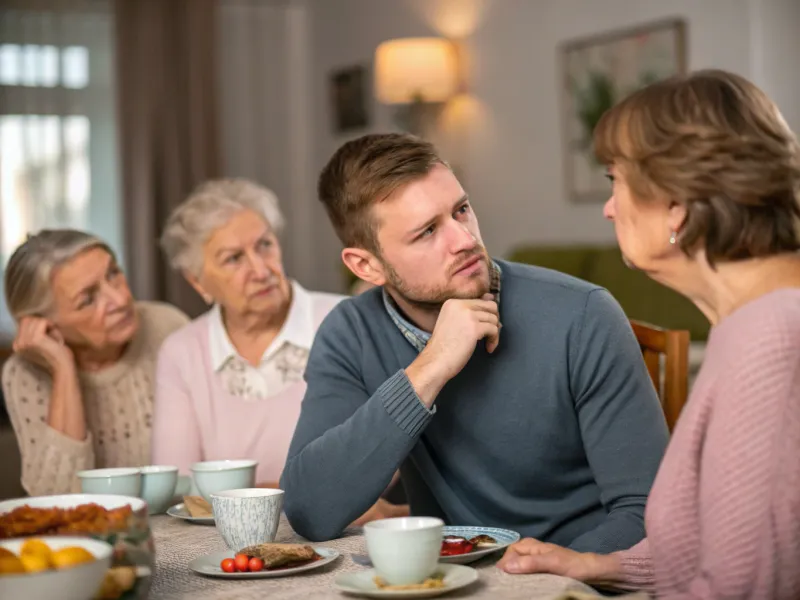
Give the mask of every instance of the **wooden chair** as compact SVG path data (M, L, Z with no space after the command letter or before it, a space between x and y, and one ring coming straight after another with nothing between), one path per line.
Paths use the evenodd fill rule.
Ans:
M689 332L685 330L667 330L644 323L632 320L631 325L638 341L649 373L660 399L669 430L671 433L688 397L688 358L690 338ZM664 368L662 373L662 355Z

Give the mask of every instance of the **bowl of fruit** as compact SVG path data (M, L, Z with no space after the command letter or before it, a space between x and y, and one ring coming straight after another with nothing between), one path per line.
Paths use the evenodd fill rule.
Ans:
M145 502L139 498L114 495L88 494L68 494L25 498L0 502L0 542L4 543L25 538L52 539L63 537L76 537L104 543L111 547L111 562L96 598L100 600L129 600L147 598L154 566L154 545ZM0 593L0 598L6 598L5 594ZM58 594L52 598L62 598Z
M103 584L112 562L113 548L106 542L82 536L46 536L0 540L0 598L17 598L29 600L90 600L96 597Z

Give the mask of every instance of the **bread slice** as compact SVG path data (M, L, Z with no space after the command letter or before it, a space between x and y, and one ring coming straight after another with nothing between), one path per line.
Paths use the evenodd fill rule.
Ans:
M257 557L263 560L265 569L272 569L282 567L286 567L297 566L317 559L319 556L311 546L298 544L266 543L258 545L244 548L239 553L252 557Z
M213 513L211 505L201 496L183 496L184 505L191 517L200 518L211 517Z

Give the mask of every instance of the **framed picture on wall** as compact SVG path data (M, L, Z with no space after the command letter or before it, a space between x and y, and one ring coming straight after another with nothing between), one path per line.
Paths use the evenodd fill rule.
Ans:
M630 93L651 83L679 73L685 73L687 68L687 25L683 19L671 19L624 30L609 32L568 42L562 45L559 53L561 62L563 124L565 153L564 157L566 188L570 200L574 202L604 202L609 197L609 187L605 177L605 166L597 163L592 151L592 133L602 114Z
M368 69L362 65L356 65L334 71L330 77L330 98L333 130L337 133L343 133L356 129L368 127L370 123L368 85L367 79Z

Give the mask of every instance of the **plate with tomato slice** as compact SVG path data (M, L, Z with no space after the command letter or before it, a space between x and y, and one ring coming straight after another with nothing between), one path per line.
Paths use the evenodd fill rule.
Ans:
M497 528L460 526L444 526L443 531L443 538L440 556L440 562L446 563L465 564L473 562L481 558L499 551L520 540L520 534L510 530Z
M236 579L270 578L288 576L319 568L336 560L341 554L337 551L332 549L314 546L313 548L317 556L314 560L306 561L301 564L278 567L270 569L264 567L263 561L257 557L253 557L228 551L217 552L196 558L189 563L189 567L192 571L205 576Z

